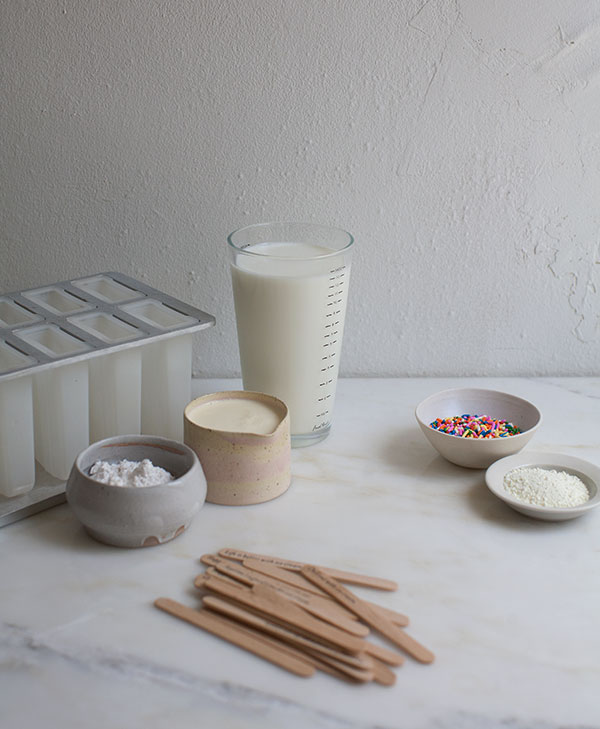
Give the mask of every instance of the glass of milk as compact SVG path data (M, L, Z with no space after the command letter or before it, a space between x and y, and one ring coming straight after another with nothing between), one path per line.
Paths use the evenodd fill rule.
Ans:
M292 446L305 446L323 440L330 432L339 366L349 283L353 237L343 230L322 225L297 223L265 223L246 227L232 233L228 238L240 357L244 389L272 395L284 401L290 410Z

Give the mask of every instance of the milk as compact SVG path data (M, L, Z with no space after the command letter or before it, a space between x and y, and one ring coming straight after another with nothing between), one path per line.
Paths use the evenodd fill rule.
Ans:
M202 427L224 431L242 433L252 433L262 435L267 435L273 433L281 423L281 414L265 403L254 400L232 398L206 402L187 412L187 417L194 423Z
M309 243L289 243L267 242L248 246L233 260L232 277L238 336L244 388L274 395L285 402L290 412L292 436L314 434L328 430L331 422L340 357L350 271L349 259L325 247Z

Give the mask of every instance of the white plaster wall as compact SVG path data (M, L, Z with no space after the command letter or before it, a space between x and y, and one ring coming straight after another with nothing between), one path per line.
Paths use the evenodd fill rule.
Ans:
M0 290L8 291L114 268L147 281L218 316L217 328L196 338L195 370L204 375L236 375L239 365L225 245L226 234L241 225L273 219L311 220L343 226L356 235L357 246L343 357L345 375L597 374L600 356L600 3L570 0L281 0L111 0L4 0L0 5L1 67Z

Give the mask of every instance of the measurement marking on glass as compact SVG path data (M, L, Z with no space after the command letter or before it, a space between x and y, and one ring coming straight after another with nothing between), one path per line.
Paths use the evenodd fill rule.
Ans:
M315 415L316 424L312 428L316 431L328 426L330 422L330 410L324 407L328 402L333 402L334 396L332 389L337 371L339 353L337 349L340 341L340 332L341 316L345 300L345 291L347 283L346 268L345 264L330 271L327 289L323 292L325 308L321 346L323 351L319 372L322 378L319 384L320 393L315 400L324 409Z

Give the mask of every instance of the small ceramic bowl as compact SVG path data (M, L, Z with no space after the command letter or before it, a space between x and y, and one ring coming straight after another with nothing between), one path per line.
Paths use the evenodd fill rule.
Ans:
M590 462L565 454L537 453L528 451L499 460L487 469L485 479L489 490L513 509L530 517L547 521L564 521L582 516L600 505L600 468ZM578 477L586 486L590 495L589 501L575 507L558 508L534 505L520 501L504 488L504 478L510 471L521 467L539 468L566 472Z
M66 487L66 498L77 517L91 536L101 542L120 547L141 547L157 545L169 541L186 530L204 503L206 494L206 480L196 454L184 444L158 436L140 435L128 435L108 438L97 442L82 451L75 460ZM131 461L150 460L153 464L170 472L175 479L165 484L142 487L108 485L95 480L89 474L90 467L98 460L117 462L125 459Z
M261 503L278 497L287 490L291 482L291 455L290 422L288 408L281 400L266 394L247 391L226 391L199 397L188 404L184 411L184 440L197 454L207 479L207 501L224 505L247 505ZM220 401L230 403L239 402L242 408L248 403L262 404L271 410L274 416L273 431L265 433L222 429L218 427L207 427L194 422L193 415L201 408L211 407Z
M516 396L498 391L474 388L462 388L441 391L423 400L416 408L415 415L421 429L429 441L440 454L449 461L461 466L480 469L486 468L499 459L518 452L530 441L542 422L541 413L532 403ZM487 439L463 438L438 431L429 425L438 418L458 416L463 414L484 415L492 418L506 420L523 430L520 434L499 438Z

